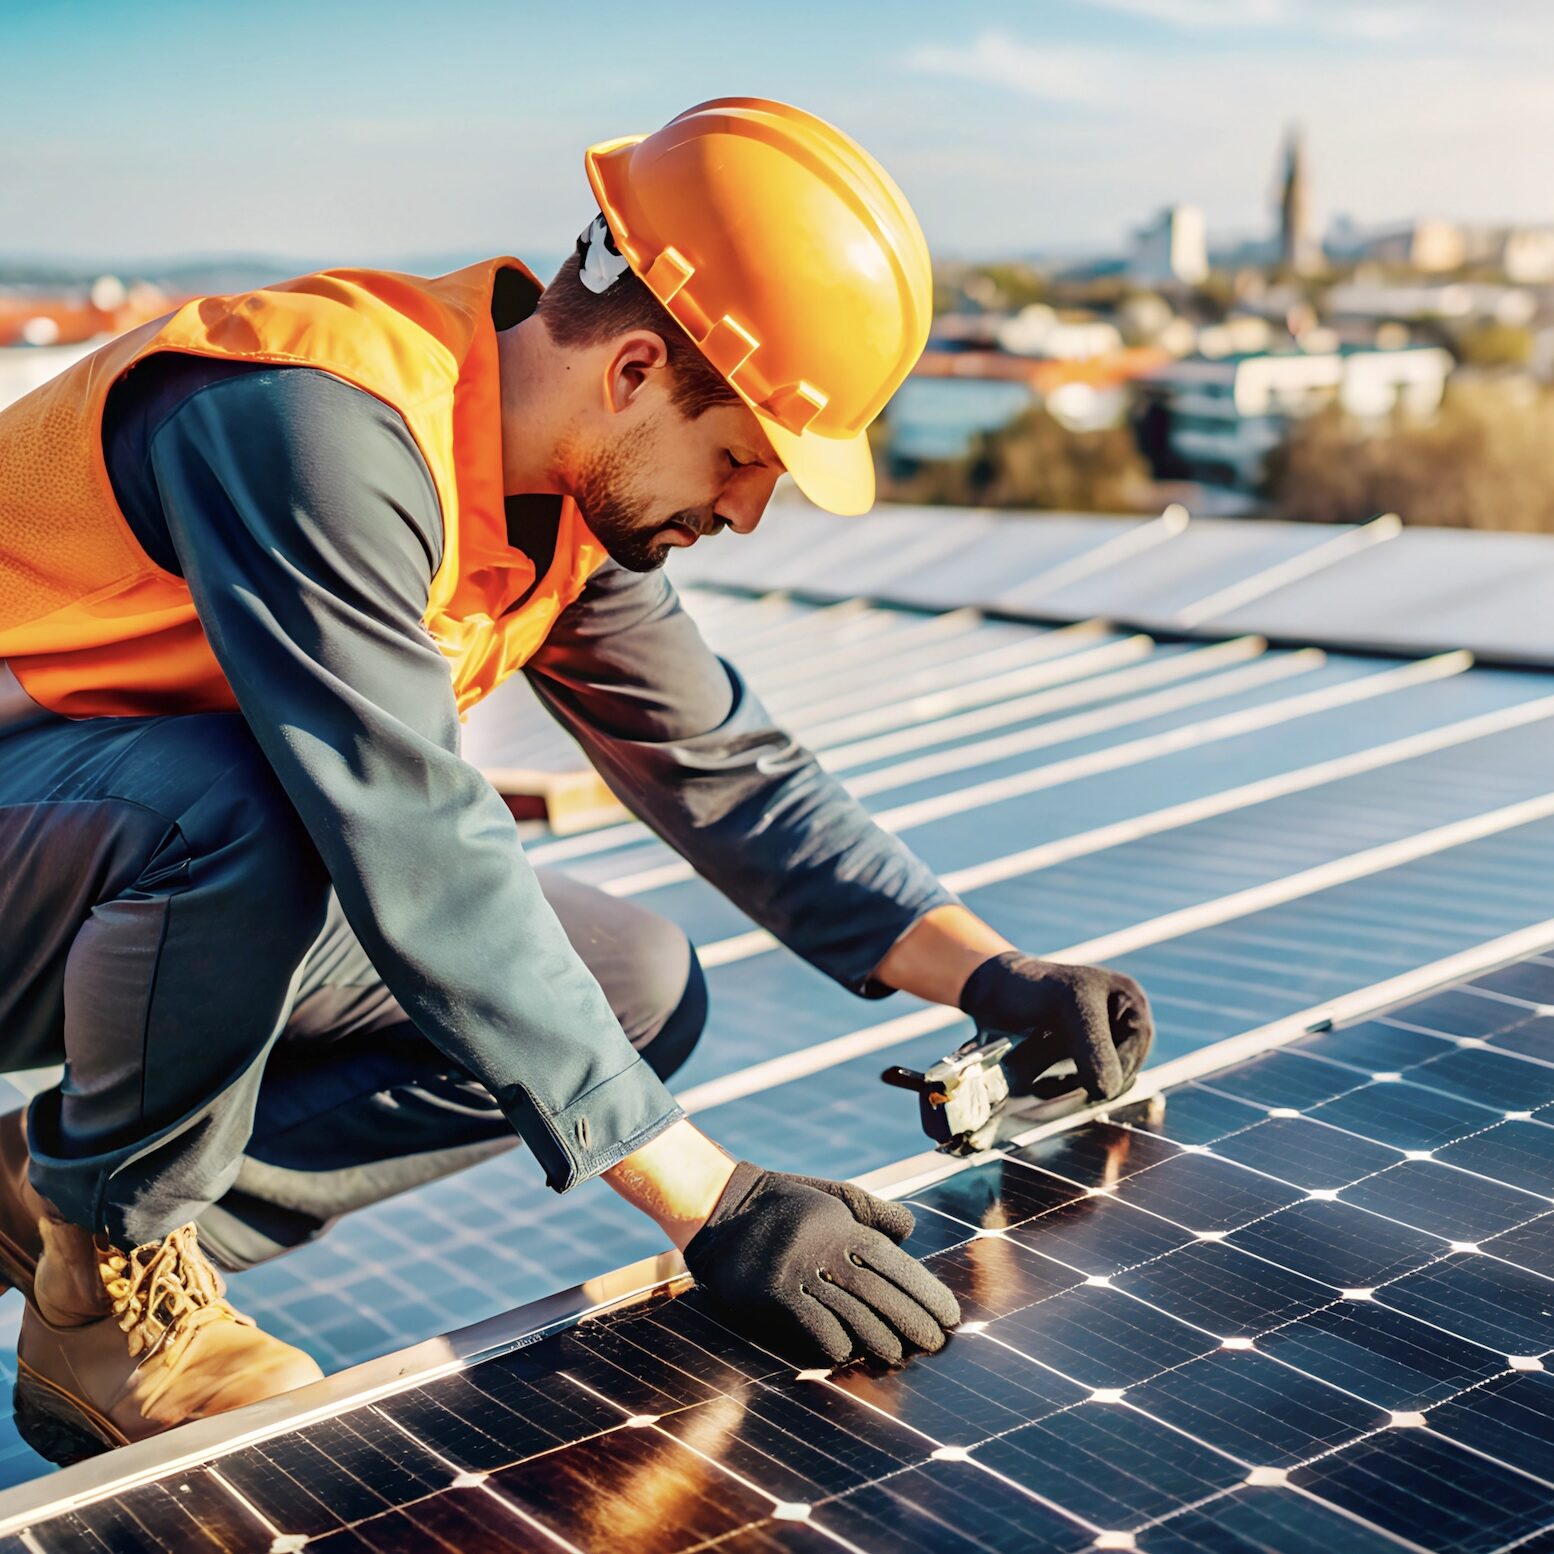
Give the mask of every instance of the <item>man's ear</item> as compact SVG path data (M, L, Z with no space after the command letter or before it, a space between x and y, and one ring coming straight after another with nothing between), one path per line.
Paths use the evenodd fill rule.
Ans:
M662 382L668 365L668 349L662 337L652 330L635 330L620 337L609 360L605 387L607 403L612 412L619 413L640 402L641 396Z

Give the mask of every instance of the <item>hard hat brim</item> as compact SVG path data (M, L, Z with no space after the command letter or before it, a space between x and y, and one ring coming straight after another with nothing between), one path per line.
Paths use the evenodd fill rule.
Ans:
M876 488L874 460L866 432L836 439L811 432L795 433L757 411L762 425L780 459L803 494L817 506L837 516L855 516L867 513L874 505Z

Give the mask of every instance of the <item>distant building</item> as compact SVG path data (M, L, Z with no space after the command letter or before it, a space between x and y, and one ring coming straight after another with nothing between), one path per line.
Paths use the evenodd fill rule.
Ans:
M1489 262L1499 269L1510 282L1524 284L1534 284L1554 281L1554 228L1506 228L1496 233L1491 239Z
M1202 326L1198 329L1196 339L1197 354L1205 357L1218 358L1259 354L1271 349L1274 341L1274 331L1267 319L1253 314L1237 313L1230 316L1220 323Z
M1122 343L1120 331L1112 322L1089 315L1061 314L1045 304L1032 304L998 325L995 336L998 345L1005 351L1018 356L1063 360L1082 360L1104 356L1119 349Z
M1421 218L1370 235L1361 242L1356 257L1427 273L1451 272L1461 268L1469 256L1468 235L1460 224L1438 218Z
M1191 205L1173 205L1162 210L1154 220L1136 232L1130 271L1131 278L1140 285L1200 284L1209 273L1205 220L1201 208Z
M1349 218L1338 218L1325 241L1328 254L1335 260L1351 262L1370 261L1429 274L1444 274L1470 267L1499 272L1509 283L1522 285L1554 282L1554 226L1468 225L1431 216L1372 231L1363 229Z
M1264 483L1268 455L1286 439L1291 424L1336 403L1352 416L1363 420L1383 418L1394 411L1425 416L1438 407L1452 363L1451 354L1438 347L1410 347L1397 350L1346 348L1323 352L1287 351L1240 355L1219 359L1191 358L1166 366L1140 381L1135 417L1141 445L1159 475L1182 477L1253 492Z
M1487 283L1441 282L1391 283L1371 280L1362 274L1329 290L1324 308L1334 320L1466 322L1480 320L1515 326L1527 325L1537 310L1537 300L1530 292L1514 287Z
M1315 236L1312 215L1310 186L1303 139L1298 127L1292 126L1288 131L1283 151L1282 176L1278 206L1279 226L1279 258L1284 267L1303 273L1320 266L1321 250Z

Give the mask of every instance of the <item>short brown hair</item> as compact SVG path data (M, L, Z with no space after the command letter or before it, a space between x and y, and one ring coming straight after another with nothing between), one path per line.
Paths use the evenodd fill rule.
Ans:
M737 394L636 274L628 269L601 293L592 292L580 279L581 256L575 253L565 261L540 298L538 310L552 339L564 347L589 347L635 329L647 329L661 335L666 345L674 405L690 420L708 410L740 401Z

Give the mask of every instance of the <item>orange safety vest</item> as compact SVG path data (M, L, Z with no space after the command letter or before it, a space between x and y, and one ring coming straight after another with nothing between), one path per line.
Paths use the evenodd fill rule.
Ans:
M529 659L605 555L573 501L564 500L552 563L527 600L508 612L536 581L532 561L508 542L503 496L498 351L490 308L495 277L508 266L539 284L518 261L499 257L434 280L367 270L325 271L245 294L197 299L111 342L0 413L0 664L40 706L74 717L233 709L236 700L206 640L186 583L150 561L118 508L104 461L101 424L108 390L135 363L163 351L321 369L376 396L402 416L431 473L443 519L443 551L421 622L446 657L461 714Z

